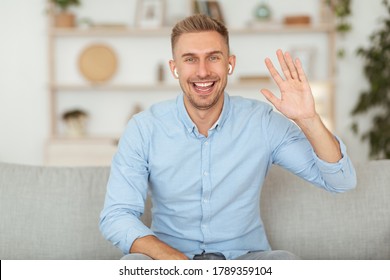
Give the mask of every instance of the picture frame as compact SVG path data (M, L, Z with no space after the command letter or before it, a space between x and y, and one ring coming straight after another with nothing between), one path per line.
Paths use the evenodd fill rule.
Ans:
M136 19L135 26L139 28L158 28L163 26L165 21L166 0L138 0L137 3L136 15Z
M219 2L216 0L212 0L208 1L204 0L193 0L192 3L192 9L193 14L204 14L209 16L224 23L225 23L224 17L223 14L222 9Z
M208 8L208 12L209 16L215 19L221 21L219 22L225 23L225 22L221 7L218 1L214 0L215 1L207 1Z

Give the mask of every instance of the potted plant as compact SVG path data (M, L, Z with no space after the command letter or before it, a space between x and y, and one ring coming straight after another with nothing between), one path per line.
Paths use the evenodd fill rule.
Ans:
M371 127L366 131L362 133L359 131L359 127L356 121L352 124L353 131L357 134L361 134L362 141L368 141L370 146L370 157L374 159L390 159L390 4L388 0L382 0L388 15L382 21L382 25L370 35L370 45L366 48L360 47L356 53L364 59L364 74L369 84L368 89L361 92L360 96L351 114L354 116L363 114L367 116L372 116L371 121Z
M74 27L75 25L75 15L71 12L69 11L69 7L72 6L76 6L80 5L80 0L50 0L54 5L55 6L54 19L54 25L57 27Z
M88 119L88 113L80 109L72 109L74 110L67 111L63 113L62 118L66 125L66 135L72 137L81 137L86 135L86 127Z

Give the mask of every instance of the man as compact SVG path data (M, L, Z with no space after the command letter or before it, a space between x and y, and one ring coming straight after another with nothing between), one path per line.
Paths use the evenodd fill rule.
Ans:
M284 116L273 111L271 106L262 102L236 97L231 97L224 91L227 83L227 77L233 73L236 59L229 51L228 31L224 25L206 16L196 15L182 20L173 28L171 38L173 59L168 63L173 75L179 82L183 93L174 100L154 105L150 109L135 116L128 124L119 144L118 151L113 159L104 208L101 215L100 227L104 236L123 251L126 259L299 259L294 254L284 251L271 251L259 213L259 194L266 174L272 164L277 164L320 187L333 192L342 192L354 187L356 182L355 171L347 155L343 143L326 129L316 111L311 90L299 60L293 61L290 54L278 50L277 55L284 77L279 74L268 58L265 63L281 92L281 99L277 98L269 90L263 89L262 93ZM149 186L153 205L153 221L150 230L139 219L143 212Z

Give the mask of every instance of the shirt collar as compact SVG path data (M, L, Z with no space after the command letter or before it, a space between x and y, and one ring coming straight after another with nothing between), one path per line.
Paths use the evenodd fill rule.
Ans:
M189 116L184 104L184 95L183 93L178 96L176 101L180 120L182 121L185 126L187 131L189 133L193 132L196 127L196 126ZM222 128L228 116L230 109L230 98L229 96L225 91L224 96L224 102L222 111L217 121L212 127L211 129L215 129L214 128L218 131Z

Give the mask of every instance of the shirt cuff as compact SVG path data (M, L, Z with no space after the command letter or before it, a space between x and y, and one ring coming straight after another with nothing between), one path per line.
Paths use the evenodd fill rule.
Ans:
M156 236L155 235L155 234L151 229L144 225L142 227L131 227L131 228L127 234L125 243L123 244L122 245L120 249L121 249L124 254L129 254L130 249L132 245L136 239L150 235Z
M314 155L317 160L317 165L320 171L326 173L336 173L343 169L347 167L349 162L348 159L347 150L345 145L342 140L338 137L334 136L339 143L342 156L342 157L338 162L332 163L327 162L321 159L316 155L314 151L313 152Z

